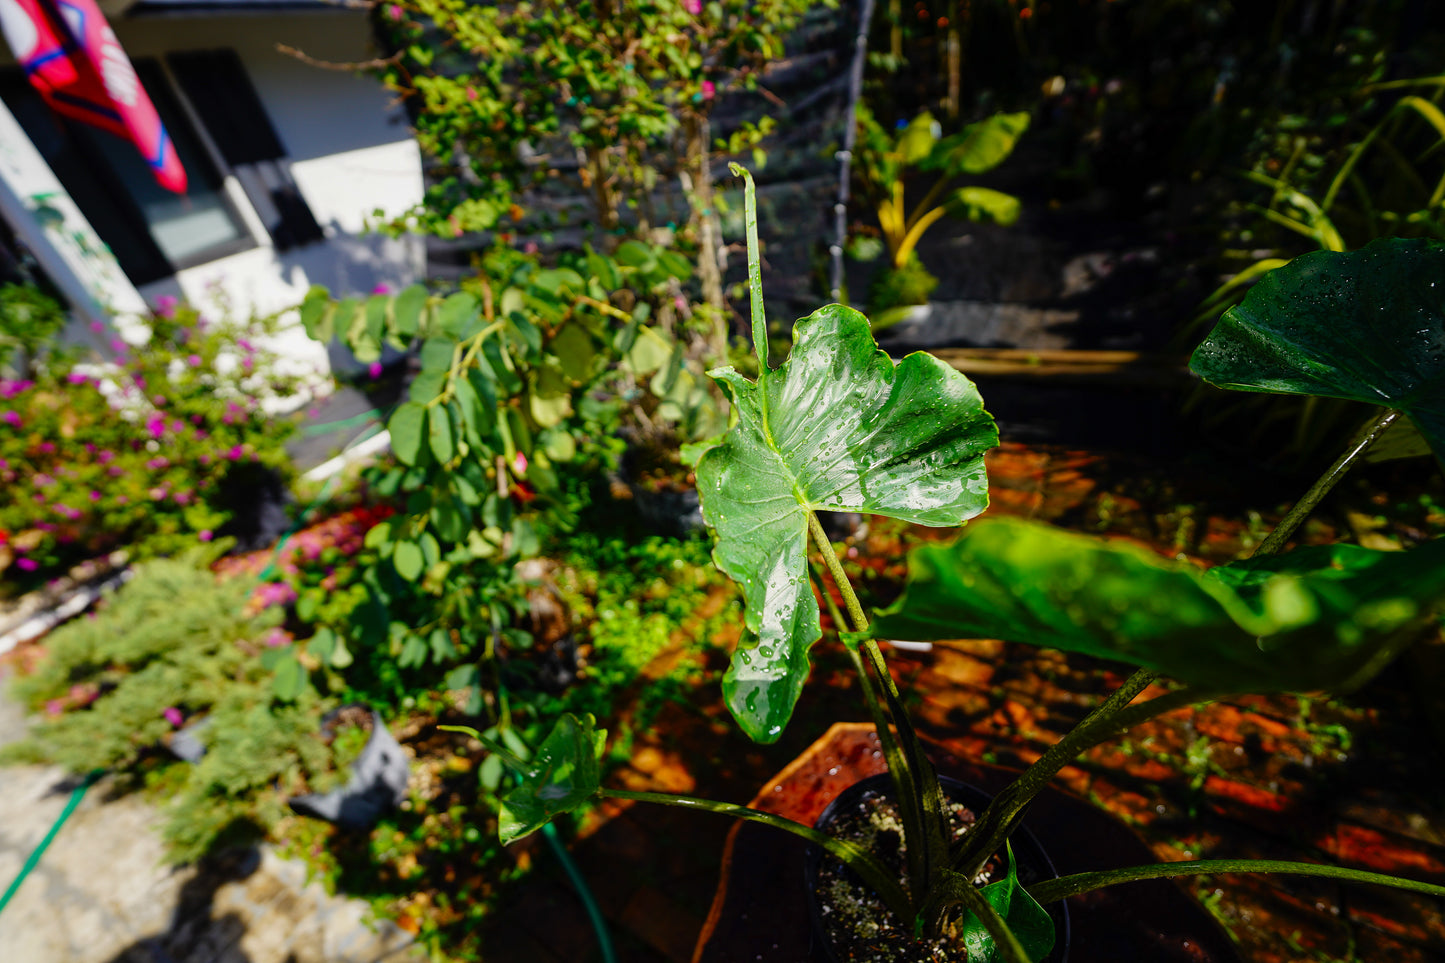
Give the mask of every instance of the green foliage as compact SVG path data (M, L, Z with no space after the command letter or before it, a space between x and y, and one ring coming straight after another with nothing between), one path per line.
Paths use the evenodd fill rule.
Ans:
M865 316L839 305L822 308L794 327L795 344L786 363L750 382L729 367L713 375L729 391L739 416L738 424L699 462L697 474L706 522L718 533L714 559L740 585L748 601L747 626L758 637L740 646L724 683L728 706L751 737L774 742L790 715L808 671L807 651L820 636L817 604L809 584L806 559L809 518L814 510L861 511L934 526L956 525L988 506L982 453L997 442L997 432L972 383L952 368L923 353L912 354L896 365L874 342Z
M278 374L275 355L259 346L258 338L276 327L273 319L245 325L205 322L183 305L150 318L151 337L143 349L124 347L115 366L43 366L36 379L0 383L0 572L11 590L60 574L72 563L124 545L133 559L175 553L221 533L234 510L223 485L228 475L262 465L286 474L290 465L283 443L295 426L292 419L266 411L265 402L294 390L295 378Z
M48 348L66 325L67 316L60 304L33 285L23 284L0 284L0 371L7 370L17 378L33 377L37 360L42 350Z
M987 220L1006 225L1016 222L1021 204L1014 196L974 185L949 190L957 178L985 173L1005 161L1029 126L1028 113L999 113L967 126L958 134L943 138L940 125L929 112L920 114L893 136L884 129L865 105L858 105L857 171L869 202L875 207L893 267L870 290L870 310L877 311L924 302L937 282L917 260L915 250L925 231L944 215L971 220ZM925 196L911 211L905 207L905 180L910 170L924 171L937 176Z
M599 788L601 779L598 761L605 745L606 731L595 729L595 721L590 716L582 717L569 714L563 716L531 757L518 765L519 785L503 798L499 824L499 836L505 845L539 829L557 815L570 812L587 801Z
M1238 306L1227 311L1190 360L1191 370L1219 387L1349 399L1394 408L1407 414L1440 458L1445 453L1445 247L1422 240L1381 239L1353 253L1313 252L1265 275Z
M5 747L4 760L55 763L77 773L103 768L136 776L149 769L169 792L164 834L174 859L192 861L228 832L261 829L275 821L284 808L273 787L296 788L330 768L330 752L316 735L320 709L312 699L281 706L273 701L269 676L257 657L277 619L274 608L254 617L243 613L253 583L245 579L218 580L196 556L143 563L129 583L107 598L94 618L82 618L59 628L47 639L46 655L32 674L16 677L12 691L27 704L44 712L23 741ZM208 751L197 766L174 764L165 776L155 770L156 752L182 722L203 724L193 731Z
M646 5L547 0L516 7L409 0L377 7L377 25L398 57L381 71L386 85L410 98L419 144L434 161L436 181L412 216L414 224L441 234L502 228L524 216L525 193L559 177L570 177L574 194L590 199L590 221L609 231L618 226L621 211L651 191L658 178L673 173L658 153L677 132L708 117L717 89L734 83L752 87L763 64L782 55L782 42L810 5L804 0L668 0ZM706 160L705 155L686 159L694 174Z
M1426 624L1445 593L1445 541L1436 541L1409 552L1380 552L1347 545L1309 548L1203 571L1188 563L1166 561L1131 545L1112 543L1021 521L1001 519L977 525L952 546L922 546L910 554L907 593L871 624L875 637L920 640L944 638L995 638L1116 659L1157 670L1206 691L1259 693L1354 689L1365 682Z
M926 304L939 283L939 279L926 269L914 251L900 268L891 262L881 265L870 284L868 292L868 305L874 316L873 326L876 331L888 326L893 319L901 320L910 306Z

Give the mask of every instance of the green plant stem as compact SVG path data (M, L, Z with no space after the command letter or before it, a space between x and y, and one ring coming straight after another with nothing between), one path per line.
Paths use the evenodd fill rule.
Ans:
M1395 409L1386 409L1366 424L1350 443L1346 450L1320 477L1295 504L1272 532L1257 547L1252 555L1264 556L1278 552L1312 511L1344 476L1349 469L1384 433L1401 414Z
M1340 867L1291 861L1242 859L1214 859L1145 865L1106 871L1082 873L1045 881L1028 888L1027 892L1042 904L1117 884L1157 878L1228 873L1278 873L1335 879L1352 882L1382 885L1437 897L1445 897L1445 887L1383 874Z
M1027 806L1059 770L1074 760L1078 754L1096 743L1095 733L1112 730L1113 717L1159 676L1151 669L1139 669L1055 745L1051 747L1009 786L995 798L963 840L959 851L953 860L953 869L969 878L975 877L991 855L1000 848L1021 819Z
M906 921L911 919L912 909L908 895L892 873L867 851L851 843L831 837L813 828L775 814L744 806L673 794L602 788L597 791L598 798L612 798L646 802L708 812L756 822L790 833L818 846L843 862L873 889L895 915Z
M933 766L927 758L903 708L900 695L876 640L864 637L858 645L871 665L887 701L887 710L897 728L903 767L894 770L892 758L889 763L897 793L901 817L904 821L910 884L915 894L924 894L937 883L938 872L948 865L949 833L944 820L944 797ZM810 533L843 599L856 633L867 633L868 621L855 592L814 511L808 511ZM877 692L865 685L864 696L871 700L870 711L876 719L882 717L883 709L877 702ZM879 729L881 741L886 724Z
M1092 742L1079 749L1080 753L1115 738L1132 727L1172 711L1188 706L1211 701L1219 697L1220 693L1186 687L1163 694L1146 702L1126 706L1113 715L1106 725L1097 726Z

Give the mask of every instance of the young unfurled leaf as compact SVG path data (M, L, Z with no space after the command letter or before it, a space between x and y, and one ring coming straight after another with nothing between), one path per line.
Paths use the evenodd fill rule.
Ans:
M595 729L595 721L591 715L578 716L567 714L560 719L520 773L520 784L503 798L499 820L499 836L505 845L539 829L557 815L572 811L596 793L600 785L600 770L598 759L605 745L606 731Z
M983 887L980 893L1002 918L1032 961L1043 960L1052 949L1055 939L1054 923L1046 910L1029 894L1018 881L1014 854L1010 845L1008 849L1008 869L1006 877ZM1004 959L992 937L975 914L965 911L965 917L961 926L959 938L967 949L969 963L1000 963Z
M997 430L973 384L960 373L927 354L913 353L897 364L875 346L866 317L849 308L831 304L796 324L794 346L787 362L754 384L730 368L711 373L734 400L740 421L698 464L697 475L705 519L718 535L713 557L721 569L743 587L748 629L758 637L739 648L723 684L728 704L748 735L762 742L776 739L790 715L808 671L808 648L821 636L817 603L808 580L805 556L810 510L866 512L933 526L957 525L988 507L983 452L997 443Z
M333 305L329 291L324 286L314 285L308 290L300 308L300 320L308 336L323 343L329 342L334 334L333 316L334 317Z
M1445 598L1445 539L1405 552L1381 552L1348 545L1307 548L1203 571L1192 565L1165 560L1132 545L1109 542L1017 520L1000 519L975 525L953 546L925 546L911 552L906 594L871 624L874 637L910 640L995 638L1111 658L1151 668L1205 690L1258 693L1353 689L1368 679L1408 642Z
M1412 420L1438 457L1445 459L1445 247L1424 239L1380 239L1355 252L1315 251L1267 274L1236 307L1229 309L1191 358L1190 367L1197 375L1222 388L1350 399L1398 409Z

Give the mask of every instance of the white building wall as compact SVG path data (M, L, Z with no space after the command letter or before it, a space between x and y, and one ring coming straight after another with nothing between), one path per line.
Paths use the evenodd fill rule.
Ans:
M227 178L227 189L253 232L258 247L198 266L138 289L152 305L161 296L180 296L207 311L238 316L273 313L296 305L312 284L323 284L339 295L369 292L383 284L396 290L418 279L424 270L424 248L420 238L393 239L364 232L366 219L378 208L386 215L400 214L422 199L421 157L402 109L377 81L354 71L322 69L278 51L282 43L321 61L348 63L372 57L365 13L339 8L312 12L119 18L112 21L122 45L132 57L161 56L172 51L229 48L237 52L288 155L295 181L326 237L325 242L283 252L276 251L233 176ZM350 366L344 352L314 344L297 328L277 348L307 367ZM123 276L112 302L136 297Z

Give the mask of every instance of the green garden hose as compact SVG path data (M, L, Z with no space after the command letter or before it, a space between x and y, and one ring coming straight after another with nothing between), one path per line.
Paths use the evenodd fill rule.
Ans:
M604 963L616 963L616 958L605 921L592 893L580 871L572 860L554 825L549 822L542 826L542 832L567 874L579 898L583 904L597 938Z
M5 909L30 873L35 869L44 853L82 800L87 790L104 774L104 770L94 770L85 776L82 780L72 791L70 798L53 824L37 846L33 849L13 881L0 898L0 914Z

